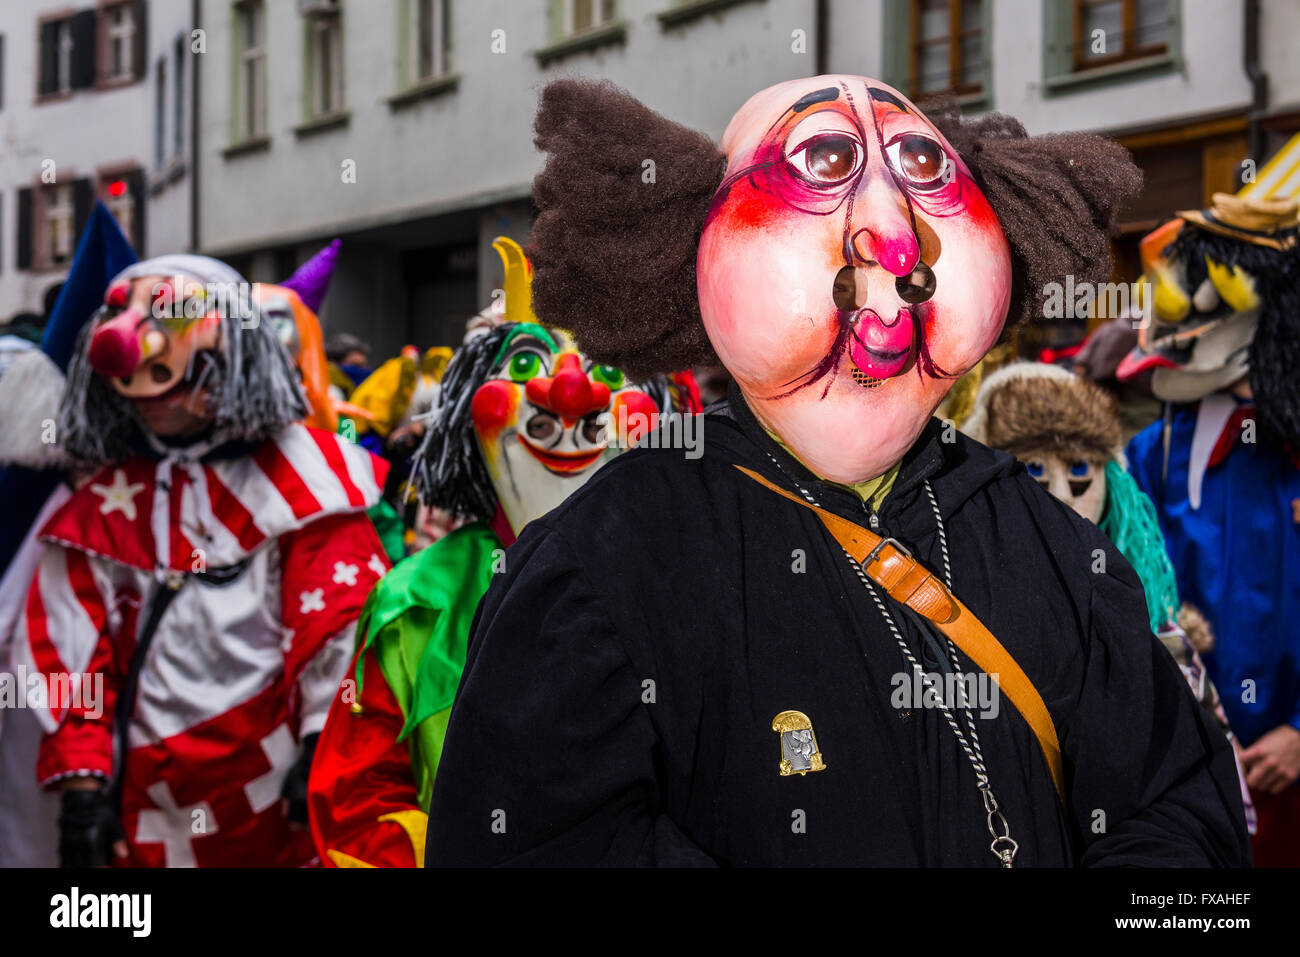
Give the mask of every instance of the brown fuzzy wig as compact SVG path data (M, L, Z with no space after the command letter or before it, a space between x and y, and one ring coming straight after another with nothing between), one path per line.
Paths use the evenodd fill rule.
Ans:
M536 145L548 155L546 166L534 181L534 201L539 210L529 255L534 267L533 306L541 322L571 330L583 351L597 361L617 366L638 378L718 361L702 326L696 290L696 252L710 204L724 176L726 158L709 138L663 117L610 83L563 78L544 87L535 124ZM1110 279L1109 235L1121 205L1141 188L1141 175L1122 146L1085 133L1028 137L1019 122L996 113L968 121L953 108L942 106L928 115L964 159L999 218L1011 246L1014 278L1009 316L1013 322L1039 314L1045 285L1074 274L1076 283ZM643 180L646 159L655 161L653 187Z
M1114 234L1122 206L1140 192L1143 177L1125 148L1112 141L1092 134L1068 133L1029 137L1020 121L997 112L966 120L950 101L926 104L926 115L963 159L997 215L1012 249L1013 283L1008 319L1011 323L1039 317L1047 284L1065 282L1066 275L1073 275L1075 284L1109 282L1112 269L1110 236Z
M1076 377L1072 381L1042 377L1027 377L1008 380L988 396L986 433L982 440L991 447L1004 450L1021 459L1034 451L1050 451L1068 460L1080 460L1103 464L1111 459L1121 447L1123 435L1117 403L1109 393L1089 381Z

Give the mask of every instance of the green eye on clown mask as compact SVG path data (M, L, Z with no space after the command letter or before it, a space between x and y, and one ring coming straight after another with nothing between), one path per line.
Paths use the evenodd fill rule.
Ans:
M594 365L591 370L591 376L596 382L604 384L612 390L620 389L624 385L625 377L622 371L614 367L606 365Z
M523 383L535 378L540 374L542 366L541 358L536 352L526 351L515 355L509 362L508 373L511 380L517 383Z

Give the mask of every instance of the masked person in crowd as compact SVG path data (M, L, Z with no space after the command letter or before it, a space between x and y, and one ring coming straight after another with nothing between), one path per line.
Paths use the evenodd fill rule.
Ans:
M535 308L543 323L563 319L588 355L637 375L720 361L733 378L728 404L705 416L701 457L685 453L667 434L617 459L558 508L526 528L480 605L431 803L426 860L439 864L806 865L1242 865L1250 859L1229 743L1190 697L1175 664L1151 634L1140 580L1102 533L1044 490L1014 459L969 441L930 416L951 384L994 345L1007 319L1031 315L1046 282L1108 278L1107 228L1140 176L1120 147L1090 135L1029 136L1009 117L926 116L894 89L864 77L826 76L784 83L754 95L727 126L720 148L611 86L558 80L543 91L536 132L548 164L535 183Z
M370 587L388 568L365 509L378 499L383 464L338 436L297 425L309 412L298 373L250 286L229 266L200 256L166 256L133 265L110 282L100 313L87 325L72 362L58 423L58 440L69 459L96 470L39 532L43 549L17 636L28 668L71 694L50 694L36 772L44 785L61 790L60 856L64 865L303 865L315 856L305 825L306 777L314 744L351 653L355 623Z
M1140 328L1138 344L1117 370L1120 379L1133 379L1151 370L1151 389L1166 405L1165 417L1135 436L1127 449L1132 475L1155 504L1181 596L1202 609L1217 636L1214 650L1205 656L1209 673L1222 693L1224 709L1243 746L1242 759L1259 819L1253 842L1257 866L1300 866L1300 526L1300 218L1294 198L1215 195L1210 209L1185 211L1141 240L1144 273L1153 286L1151 320Z
M1139 575L1145 594L1150 628L1176 661L1195 697L1231 742L1234 737L1218 691L1208 674L1202 656L1213 647L1213 634L1200 610L1181 601L1154 505L1126 470L1122 445L1123 425L1117 401L1106 389L1063 368L1038 362L1017 362L998 370L981 382L972 413L962 429L975 440L1018 457L1033 478L1086 519L1098 525ZM1237 763L1248 830L1254 834L1255 816L1242 767Z
M521 252L506 262L506 321L466 341L448 367L433 422L415 461L420 500L466 522L393 569L372 592L358 629L358 655L326 722L311 774L309 796L312 830L323 863L340 866L423 866L427 812L454 695L463 669L471 621L481 596L509 562L507 549L526 525L550 511L653 425L669 390L664 380L636 386L618 369L593 363L577 351L567 333L538 325L528 305L528 283L514 272L527 269Z

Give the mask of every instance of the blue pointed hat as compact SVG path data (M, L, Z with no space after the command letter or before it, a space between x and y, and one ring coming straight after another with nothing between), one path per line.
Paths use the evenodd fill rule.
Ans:
M59 368L66 371L81 329L102 304L104 295L110 282L117 274L138 261L138 257L110 212L101 202L96 202L82 235L67 278L48 319L41 342L41 348Z
M58 368L66 373L81 330L99 308L110 281L120 272L136 262L138 258L108 209L101 203L96 203L83 232L66 280L45 326L40 348ZM39 470L16 466L0 468L0 500L6 503L10 520L0 524L0 574L5 571L30 530L31 524L62 478L61 472L53 469Z

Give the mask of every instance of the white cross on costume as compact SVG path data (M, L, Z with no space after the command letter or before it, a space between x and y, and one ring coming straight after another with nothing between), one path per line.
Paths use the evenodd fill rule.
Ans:
M145 809L139 813L135 840L137 844L160 843L164 845L165 865L169 867L196 867L193 840L197 837L206 837L219 831L210 803L205 802L178 808L166 781L158 781L149 787L146 793L161 810ZM196 811L202 812L203 832L196 835L194 828Z
M376 576L381 578L386 574L387 570L385 565L378 555L372 554L368 563L368 568L375 573Z
M356 585L359 568L357 565L347 563L340 561L335 563L334 568L333 582L336 584L344 584L350 587Z
M325 603L323 597L323 589L318 588L300 593L300 612L304 614L325 609Z
M103 498L99 511L101 515L108 515L115 511L121 511L129 522L138 519L134 499L145 487L143 483L127 483L125 471L117 468L111 485L93 483L90 487L93 492Z
M282 724L260 742L263 751L271 767L269 771L249 782L243 789L254 812L260 813L275 804L280 799L285 775L297 755L298 748L288 727Z

